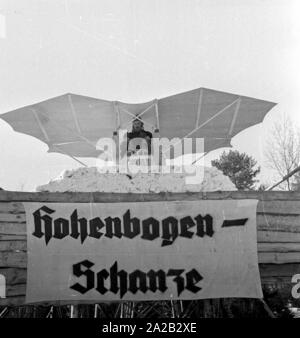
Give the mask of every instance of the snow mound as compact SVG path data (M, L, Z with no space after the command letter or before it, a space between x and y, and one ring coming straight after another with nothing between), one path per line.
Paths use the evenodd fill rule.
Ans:
M189 192L212 191L232 191L237 189L227 176L223 175L223 173L214 167L201 167L204 171L203 179L200 183L194 184L187 184L186 178L188 175L184 173L144 173L138 173L132 176L120 173L101 173L96 166L87 168L82 168L71 170L66 170L57 178L44 185L38 186L35 191L60 192L102 192L125 193L148 193L171 192Z

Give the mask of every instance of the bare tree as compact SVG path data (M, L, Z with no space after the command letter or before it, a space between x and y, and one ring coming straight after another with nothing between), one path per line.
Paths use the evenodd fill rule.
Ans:
M296 168L300 165L300 130L285 113L280 120L275 122L271 130L271 134L267 143L265 151L265 156L268 166L276 172L279 179L281 179L285 176L289 174ZM296 178L290 177L281 186L288 190L292 190L292 184L295 179Z

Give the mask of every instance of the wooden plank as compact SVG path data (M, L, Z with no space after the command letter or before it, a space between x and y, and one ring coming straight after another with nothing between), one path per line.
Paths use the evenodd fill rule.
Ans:
M258 230L257 233L257 239L258 243L263 242L279 243L294 242L300 242L300 233L294 233L283 231L274 231Z
M3 200L0 204L0 214L3 213L13 213L17 214L21 213L25 213L25 210L22 202L3 202Z
M9 306L21 306L25 304L25 296L12 296L14 297L0 298L0 306L4 306L2 307Z
M290 289L291 290L294 284L291 283L291 278L287 276L279 277L275 277L272 276L268 277L264 277L261 279L261 283L263 286L272 285L278 287L276 288L280 288L289 287Z
M27 295L26 294L26 284L18 284L14 285L7 285L6 290L6 297L23 296Z
M292 263L300 263L300 252L258 252L258 259L259 263L279 264ZM20 267L25 268L27 265L27 259L26 252L22 252L2 251L0 254L0 267Z
M300 216L293 216L261 215L257 215L257 227L258 231L270 231L296 233L300 233ZM18 218L18 220L14 220L10 218L11 222L8 222L8 214L0 214L0 234L26 234L26 227L25 218ZM11 215L14 216L21 216L19 215Z
M258 215L257 218L257 227L258 231L270 231L296 233L300 233L300 217L288 216L282 217L284 216L276 216L270 215L266 216ZM20 223L10 223L3 220L2 215L5 215L0 213L0 234L26 234L26 222Z
M299 252L300 255L300 242L297 243L293 242L284 243L278 242L279 243L267 242L259 242L258 245L258 252ZM0 241L0 251L26 251L27 249L27 242L24 240L8 240L6 241Z
M258 242L257 247L258 245L258 252L299 252L300 255L300 242L277 242L271 241L269 242ZM27 242L24 240L7 240L5 241L0 241L0 251L26 251L27 249Z
M289 264L280 264L282 265L276 264L259 264L259 266L260 274L261 278L268 277L281 277L285 276L290 278L294 275L298 273L300 273L300 264L298 263L291 263Z
M268 242L266 243L258 243L257 248L258 246L258 252L298 252L300 257L300 243L272 243Z
M37 192L0 191L0 201L9 202L19 201L20 202L24 201L67 202L76 202L80 203L93 202L134 202L151 201L174 200L224 199L258 199L262 201L284 200L285 201L300 201L300 192L274 191L267 191L263 192L255 191L227 191L208 192L186 193L152 193L146 194L124 193L107 193L95 192L91 193L85 192L69 192L59 193Z
M257 214L257 225L258 231L262 230L271 231L281 231L295 233L300 233L300 215L295 215ZM14 214L0 213L0 234L9 234L16 233L14 234L22 233L26 233L26 221L25 214Z
M288 201L279 200L281 201L273 200L271 201L259 201L257 208L257 213L274 214L279 214L283 215L290 214L299 215L300 213L300 201L294 201L286 200Z
M263 276L265 277L261 277L261 282L263 285L270 284L271 284L290 285L291 287L295 284L291 283L291 276Z
M0 224L3 223L18 223L16 224L22 223L26 223L26 220L25 213L20 214L8 213L1 213L0 216Z
M259 263L285 264L286 263L296 263L300 262L300 252L260 252L258 254L258 259ZM27 256L26 252L20 252L2 251L0 254L0 267L26 267L27 261Z
M259 201L257 208L257 212L260 213L283 214L282 215L288 214L292 214L299 215L300 213L300 201L292 200L294 201L288 200L265 200L267 201L261 200L263 201ZM24 214L25 210L22 202L8 202L0 201L0 213ZM69 202L68 200L64 202ZM247 198L247 196L244 197ZM51 201L54 202L56 201Z
M295 242L300 242L300 234L298 233L293 233L281 231L272 231L258 230L257 233L257 239L258 243L263 242L285 243L290 242L294 243ZM12 241L16 240L17 241L21 240L26 241L26 234L1 234L0 232L0 241Z
M260 243L300 243L300 233L293 233L277 231L258 231L257 234L257 242ZM3 241L26 241L26 234L20 231L18 234L9 233L7 230L7 234L0 233L0 244L2 240Z
M0 241L0 252L3 251L26 251L27 249L27 242L23 240L20 240L16 241Z
M0 234L4 235L5 234L13 234L18 235L23 234L21 235L26 235L26 223L5 223L0 221L0 229ZM0 219L1 221L1 216L0 214Z
M27 278L27 269L25 268L0 268L0 274L4 275L6 280L6 285L26 284Z
M259 231L258 230L257 235L258 242L272 242L276 243L278 242L282 243L289 242L300 242L300 235L299 233L295 233L272 231ZM26 234L17 234L19 235L11 234L1 234L0 232L0 242L3 241L26 241Z
M21 240L26 241L26 234L17 234L19 235L13 234L1 234L0 232L0 242L3 241L17 241Z
M257 229L260 230L265 230L269 231L270 230L291 232L294 233L299 233L300 231L300 215L298 216L293 216L287 215L283 216L271 215L257 215Z
M0 252L0 268L11 267L22 268L26 268L27 266L27 253L25 252L19 252L4 251Z
M298 252L276 253L278 252L260 252L258 255L258 262L261 263L277 264L296 263L300 263L300 253Z
M266 201L259 201L257 208L257 213L263 213L280 214L282 215L289 214L300 215L300 201L280 200L279 201L275 200L268 200ZM8 202L0 201L0 213L22 214L26 213L22 202Z

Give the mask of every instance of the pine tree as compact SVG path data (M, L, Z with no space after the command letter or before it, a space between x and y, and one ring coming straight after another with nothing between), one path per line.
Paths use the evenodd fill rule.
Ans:
M255 177L260 171L260 167L256 167L257 163L253 158L245 153L241 153L237 151L230 150L227 154L224 150L219 159L211 161L211 165L223 172L224 175L228 176L233 183L234 183L238 190L251 190L256 182Z

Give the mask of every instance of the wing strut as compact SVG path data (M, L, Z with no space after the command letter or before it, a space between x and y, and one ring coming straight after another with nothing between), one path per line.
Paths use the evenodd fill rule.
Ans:
M145 121L142 121L142 119L140 117L145 113L152 108L153 108L154 104L151 104L151 105L137 115L135 115L127 110L121 107L120 108L122 111L133 117L124 127L125 128L126 128L128 124L132 123L134 119L137 119L144 123L148 125L152 128L154 128L154 126L152 124Z
M238 114L240 106L241 100L242 100L240 96L235 102L237 102L233 117L231 123L228 134L229 139L230 138L232 134L234 127ZM209 152L206 152L193 162L192 161L192 165L199 161L201 159L209 153L211 151L207 151ZM223 142L219 142L218 145L221 145L222 143Z
M68 156L69 156L76 161L82 165L86 167L88 166L70 154L60 148L56 145L52 143L51 142L46 130L45 129L41 122L36 110L31 108L31 112L32 111L39 126L43 134L47 141L47 142L51 143L52 147L56 148L58 150ZM82 135L75 133L78 136L91 145L92 145L96 148L94 144L84 137ZM69 131L70 131L68 127L63 126L63 128ZM53 122L56 123L56 122L47 117L48 118ZM40 113L45 116L41 111Z
M213 116L204 122L199 126L198 126L195 128L190 132L183 137L176 143L172 145L173 147L180 142L185 138L191 135L195 132L197 131L214 119L220 115L240 100L240 98L238 98L231 103L227 105L227 106L223 108L219 111ZM168 151L170 150L168 149L164 151L163 154Z

